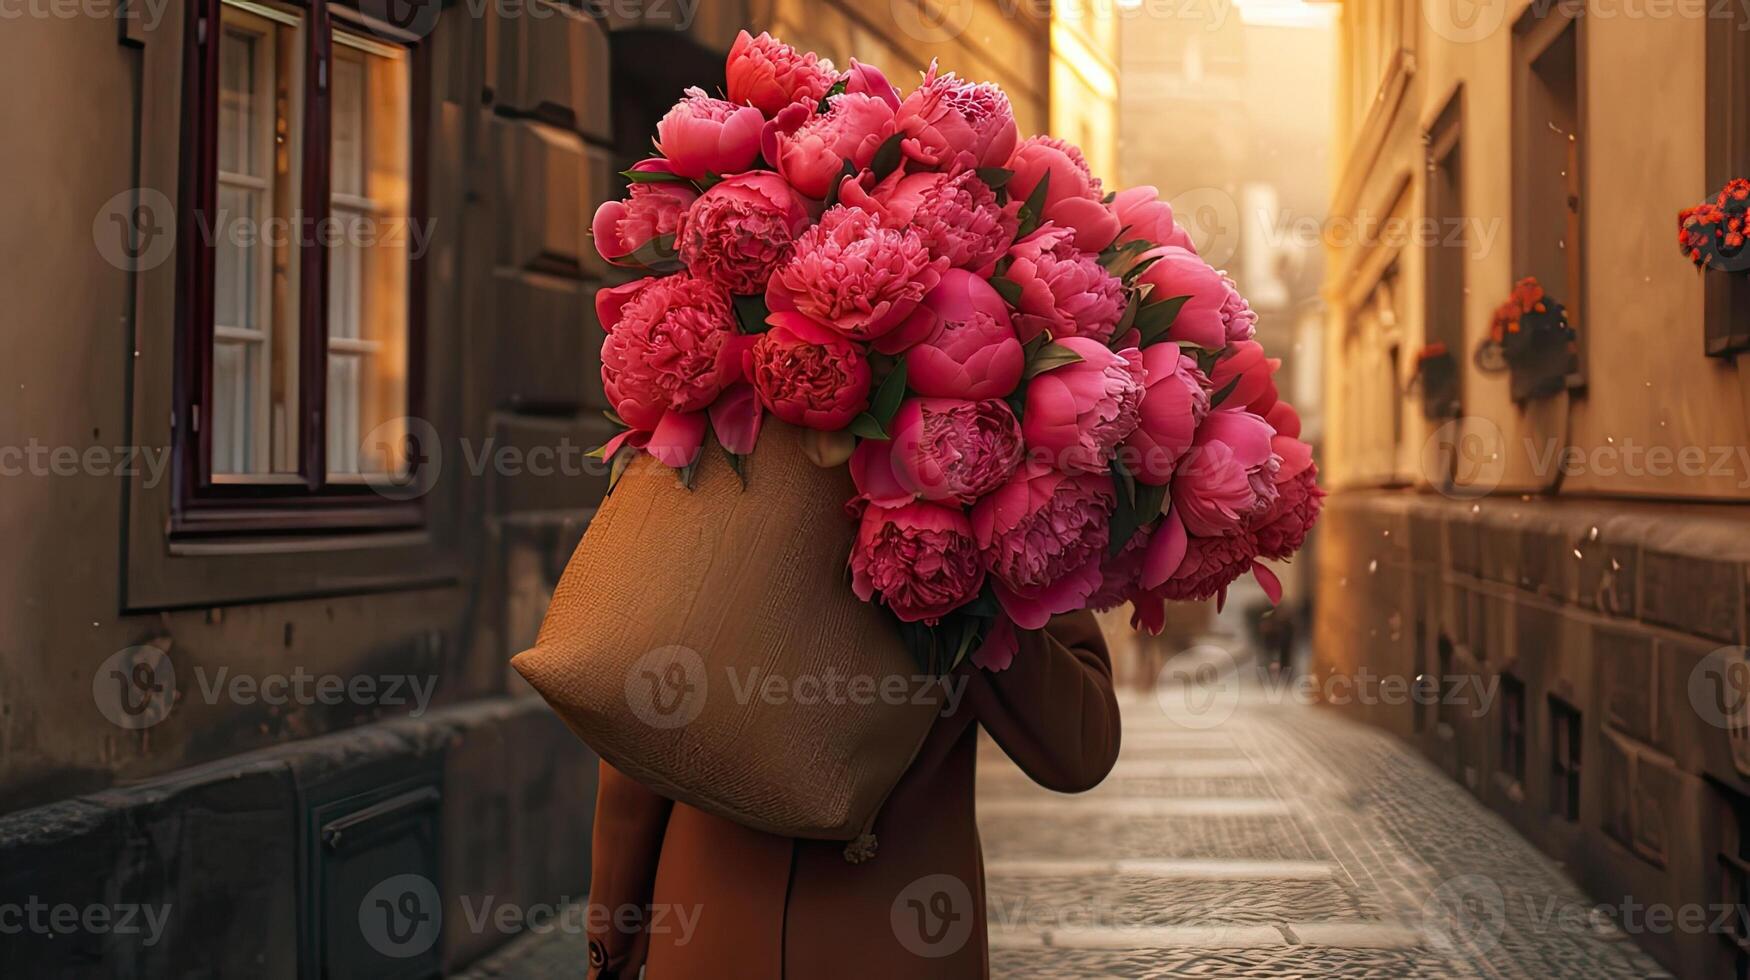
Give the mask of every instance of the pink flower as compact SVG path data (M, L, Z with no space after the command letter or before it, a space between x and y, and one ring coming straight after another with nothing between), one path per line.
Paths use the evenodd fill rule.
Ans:
M865 602L879 597L901 621L931 623L975 598L982 589L985 573L969 520L958 508L921 501L894 507L869 506L864 512L850 561L853 591Z
M845 92L830 98L826 113L816 114L812 105L797 102L783 109L764 129L760 143L766 161L800 192L813 199L824 199L843 173L845 160L858 170L868 167L881 145L893 132L894 108L875 94Z
M789 257L795 239L808 226L811 216L807 202L777 175L767 171L753 171L730 177L713 186L694 202L681 224L679 238L680 256L694 275L714 281L732 293L745 295L763 293L774 268Z
M1181 297L1189 297L1179 311L1165 339L1213 350L1223 347L1228 341L1228 313L1223 313L1232 291L1225 277L1192 251L1178 246L1167 246L1149 251L1145 256L1157 259L1135 277L1137 284L1153 287L1148 297L1151 303Z
M896 113L896 127L905 136L901 147L906 157L928 168L948 170L1002 165L1013 151L1019 137L1011 105L1006 95L995 84L967 82L950 73L939 73L933 62L922 84L905 98Z
M592 235L599 253L612 265L671 272L675 266L674 236L687 209L700 195L689 183L662 182L658 183L632 183L626 200L604 202L596 211L592 224ZM669 172L669 163L656 157L636 164L632 170L643 172Z
M1009 249L1010 263L1003 276L1022 288L1017 308L1017 331L1024 343L1046 330L1053 338L1084 337L1103 343L1110 339L1126 308L1123 282L1102 268L1094 254L1076 248L1074 236L1065 229L1047 227Z
M1110 519L1116 503L1112 482L1105 474L1065 474L1037 460L1025 462L1004 485L977 502L972 509L972 526L984 561L994 577L994 593L1007 615L1022 629L1043 629L1051 616L1080 609L1101 581L1101 564L1110 534Z
M649 449L668 466L685 466L696 453L704 434L705 410L739 375L735 345L736 323L728 294L715 284L681 273L661 278L649 278L597 291L596 312L606 334L601 353L603 384L608 400L633 431L653 434Z
M1203 537L1192 536L1188 540L1184 559L1173 576L1159 588L1150 592L1166 601L1205 601L1224 593L1228 585L1254 568L1257 556L1256 543L1251 534L1233 533L1226 535Z
M1301 548L1308 533L1320 514L1325 491L1317 485L1317 468L1312 459L1311 447L1295 438L1278 435L1273 441L1274 451L1284 460L1276 475L1277 499L1270 509L1259 518L1254 532L1260 556L1285 561Z
M756 39L744 30L739 33L730 50L726 67L727 90L729 101L737 105L751 105L767 116L775 115L787 106L800 100L816 105L836 81L836 74L830 62L820 59L813 52L801 52L763 32Z
M1126 440L1119 457L1139 482L1153 486L1168 485L1179 462L1192 447L1196 431L1211 409L1208 383L1192 358L1181 354L1176 344L1160 342L1141 352L1145 374L1145 392L1139 408L1139 424Z
M905 351L908 385L919 394L933 397L977 399L1006 397L1018 386L1024 366L1024 353L1013 329L1007 304L987 281L962 269L948 269L901 330L923 338Z
M1100 180L1094 177L1079 147L1054 137L1036 136L1021 142L1006 166L1015 172L1006 185L1011 203L1026 201L1041 180L1049 179L1041 219L1072 232L1076 245L1084 251L1098 252L1113 242L1120 230L1119 220L1102 201L1103 193Z
M933 256L946 258L950 267L972 269L987 279L996 262L1009 247L1018 226L1015 215L998 204L995 193L971 170L950 174L927 172L900 176L898 171L871 192L864 192L858 183L847 180L841 188L841 202L878 213L889 227L911 226L916 229Z
M867 407L872 372L860 345L836 339L822 345L805 341L783 326L775 326L760 336L745 353L745 371L764 405L778 418L793 425L824 431L838 431Z
M1279 400L1265 413L1266 420L1276 432L1279 437L1300 438L1302 425L1299 415L1288 402Z
M860 62L853 57L850 68L845 74L846 92L854 94L867 94L875 96L897 110L900 104L899 94L879 68Z
M1120 243L1143 241L1158 246L1173 245L1195 252L1195 248L1188 234L1176 222L1171 204L1158 199L1156 187L1140 186L1118 192L1108 205L1122 228L1116 240Z
M1230 343L1250 340L1255 336L1258 317L1238 290L1237 285L1232 279L1224 274L1222 278L1228 289L1228 293L1222 304L1221 311L1227 339Z
M1267 415L1277 402L1278 396L1273 376L1282 363L1279 359L1267 358L1261 345L1249 340L1233 341L1213 366L1210 381L1213 390L1221 392L1231 384L1235 385L1220 406L1226 409L1242 408L1260 416Z
M877 340L908 318L926 294L938 284L946 262L932 259L915 231L882 227L876 217L860 210L838 206L828 210L819 223L798 238L791 259L777 270L769 282L766 299L773 316L769 322L786 324L802 336L818 342L823 334L865 342Z
M702 89L688 88L686 95L657 124L656 146L676 174L695 179L710 174L731 174L745 170L759 154L761 133L765 121L758 109L711 98Z
M1252 519L1268 511L1277 497L1274 477L1282 462L1270 445L1274 434L1263 418L1245 411L1212 411L1198 428L1191 453L1182 461L1173 479L1171 490L1172 505L1189 533L1195 536L1216 536L1234 533Z
M947 398L912 398L903 404L893 420L892 447L894 470L902 483L925 499L970 504L1004 484L1020 463L1023 452L1021 428L1007 404L997 398L975 401Z
M1040 373L1028 386L1023 421L1028 448L1049 455L1055 466L1069 472L1106 475L1114 448L1136 430L1144 388L1144 368L1141 353L1133 348L1118 354L1096 341L1078 336L1057 342L1080 356L1081 360Z
M1097 589L1088 597L1087 607L1096 611L1106 611L1125 603L1137 589L1142 576L1150 533L1145 529L1138 529L1117 555L1109 557L1103 562L1101 569L1101 581Z

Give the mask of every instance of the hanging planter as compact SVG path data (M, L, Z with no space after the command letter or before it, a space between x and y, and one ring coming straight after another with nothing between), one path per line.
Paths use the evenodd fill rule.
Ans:
M1750 180L1737 178L1730 181L1711 200L1683 210L1678 214L1678 241L1683 254L1699 269L1708 269L1741 275L1750 272L1750 254L1745 253L1746 229L1750 219Z
M1569 377L1577 371L1576 332L1568 322L1564 306L1546 294L1535 277L1522 279L1515 287L1509 299L1496 310L1488 337L1478 349L1475 359L1481 369L1495 371L1505 368L1511 375L1511 396L1516 402L1549 397L1567 389Z
M1462 415L1458 376L1457 362L1444 342L1434 342L1423 347L1417 354L1416 371L1411 383L1413 388L1419 389L1424 418L1429 421L1442 421Z

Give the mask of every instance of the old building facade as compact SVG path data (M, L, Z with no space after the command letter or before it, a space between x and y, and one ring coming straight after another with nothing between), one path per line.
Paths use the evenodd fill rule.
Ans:
M549 594L605 483L586 451L605 437L592 292L615 279L587 238L594 206L623 189L616 173L646 153L654 122L688 84L713 84L737 30L765 28L841 61L853 56L884 66L902 84L931 59L1007 89L1026 133L1053 122L1053 29L1048 5L723 0L615 3L140 0L97 15L15 17L0 32L0 116L21 139L0 151L9 181L34 190L0 200L8 320L0 440L6 449L0 523L15 558L0 575L0 896L46 908L162 910L152 941L114 929L29 930L0 944L0 973L22 976L426 976L473 960L587 884L594 759L507 670L507 658L531 642ZM1113 132L1113 105L1077 95L1090 132Z
M1318 677L1375 677L1355 710L1406 737L1566 867L1607 908L1690 910L1682 927L1630 914L1622 927L1681 976L1750 976L1742 916L1750 842L1750 745L1743 693L1749 498L1750 386L1737 357L1750 311L1724 273L1698 274L1675 248L1675 216L1750 167L1742 141L1746 23L1724 5L1434 4L1400 0L1348 0L1342 5L1337 172L1328 241L1324 476L1334 491L1321 536ZM1488 341L1492 311L1529 275L1565 306L1576 337L1555 364L1505 363Z

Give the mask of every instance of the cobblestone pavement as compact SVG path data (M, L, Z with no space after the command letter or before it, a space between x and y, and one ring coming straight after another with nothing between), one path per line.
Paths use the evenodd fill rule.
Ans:
M1035 787L988 743L980 756L980 826L986 852L993 977L1019 979L1200 977L1511 978L1632 978L1668 976L1613 925L1584 913L1591 905L1555 865L1402 742L1326 710L1301 706L1255 687L1211 702L1198 689L1169 686L1125 700L1125 749L1114 775L1092 793L1070 798ZM523 939L478 966L469 977L575 977L586 960L581 938L560 936Z

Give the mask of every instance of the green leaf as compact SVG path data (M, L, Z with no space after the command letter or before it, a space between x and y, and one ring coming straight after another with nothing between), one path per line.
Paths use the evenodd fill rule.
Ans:
M1170 330L1182 308L1191 297L1187 296L1179 296L1144 304L1139 311L1134 324L1138 330L1141 338L1139 346L1145 348L1164 339Z
M1140 294L1132 292L1123 315L1114 329L1109 346L1117 350L1133 326L1139 311L1141 303Z
M630 428L629 424L624 421L614 410L603 410L602 414L610 421L622 428Z
M744 491L747 486L747 478L745 470L745 456L733 452L718 442L719 447L728 463L738 478Z
M1109 464L1117 496L1119 507L1133 507L1136 499L1136 491L1137 485L1134 477L1122 462L1116 458Z
M1023 292L1022 287L1013 281L999 276L990 280L990 284L1010 307L1018 308Z
M1150 243L1143 241L1132 241L1118 245L1111 246L1100 254L1099 261L1102 267L1114 275L1126 275L1141 255L1152 247Z
M696 182L701 191L708 190L724 179L722 175L716 174L708 171L705 175Z
M620 175L632 183L672 183L693 184L692 180L677 174L660 171L650 171L628 170L622 171Z
M1020 224L1016 236L1017 240L1025 238L1038 228L1041 222L1050 181L1050 173L1048 169L1042 176L1024 202L1019 212Z
M1082 356L1062 344L1050 343L1039 349L1038 353L1028 362L1023 376L1027 379L1031 379L1041 374L1064 366L1082 361Z
M675 234L669 234L651 238L625 257L637 265L651 272L666 273L677 271L681 266L675 246Z
M817 105L816 113L824 113L829 110L832 97L847 92L849 77L838 81L830 87Z
M1218 409L1233 392L1242 379L1242 375L1235 375L1222 389L1211 397L1211 410Z
M978 178L994 191L1003 189L1014 175L1014 170L995 166L977 168L975 172Z
M897 363L884 379L873 397L868 414L877 422L883 432L887 431L905 396L907 379L906 363L902 360Z
M855 417L847 428L854 434L863 438L884 441L890 438L882 424L873 417L870 413L864 412Z
M770 329L766 321L769 311L763 293L753 295L736 295L732 297L736 314L744 334L761 334Z
M694 489L700 459L700 455L695 455L693 461L677 471L682 485L689 492Z
M833 181L823 202L825 209L830 209L838 204L840 186L844 177L856 177L858 172L854 165L849 159L844 159L839 180Z
M607 487L607 493L612 492L637 454L636 451L630 451L626 448L622 448L614 457L610 463Z
M1213 351L1199 348L1192 353L1198 364L1199 370L1207 376L1211 373L1215 364L1221 359L1221 351L1217 350Z
M1137 495L1134 508L1142 525L1145 525L1160 515L1165 504L1169 487L1165 484L1155 486L1139 483L1136 491Z
M901 162L901 146L903 134L896 132L881 144L871 159L870 169L877 183L898 169Z
M1023 344L1024 361L1031 361L1045 345L1049 343L1051 338L1047 332L1042 331Z

